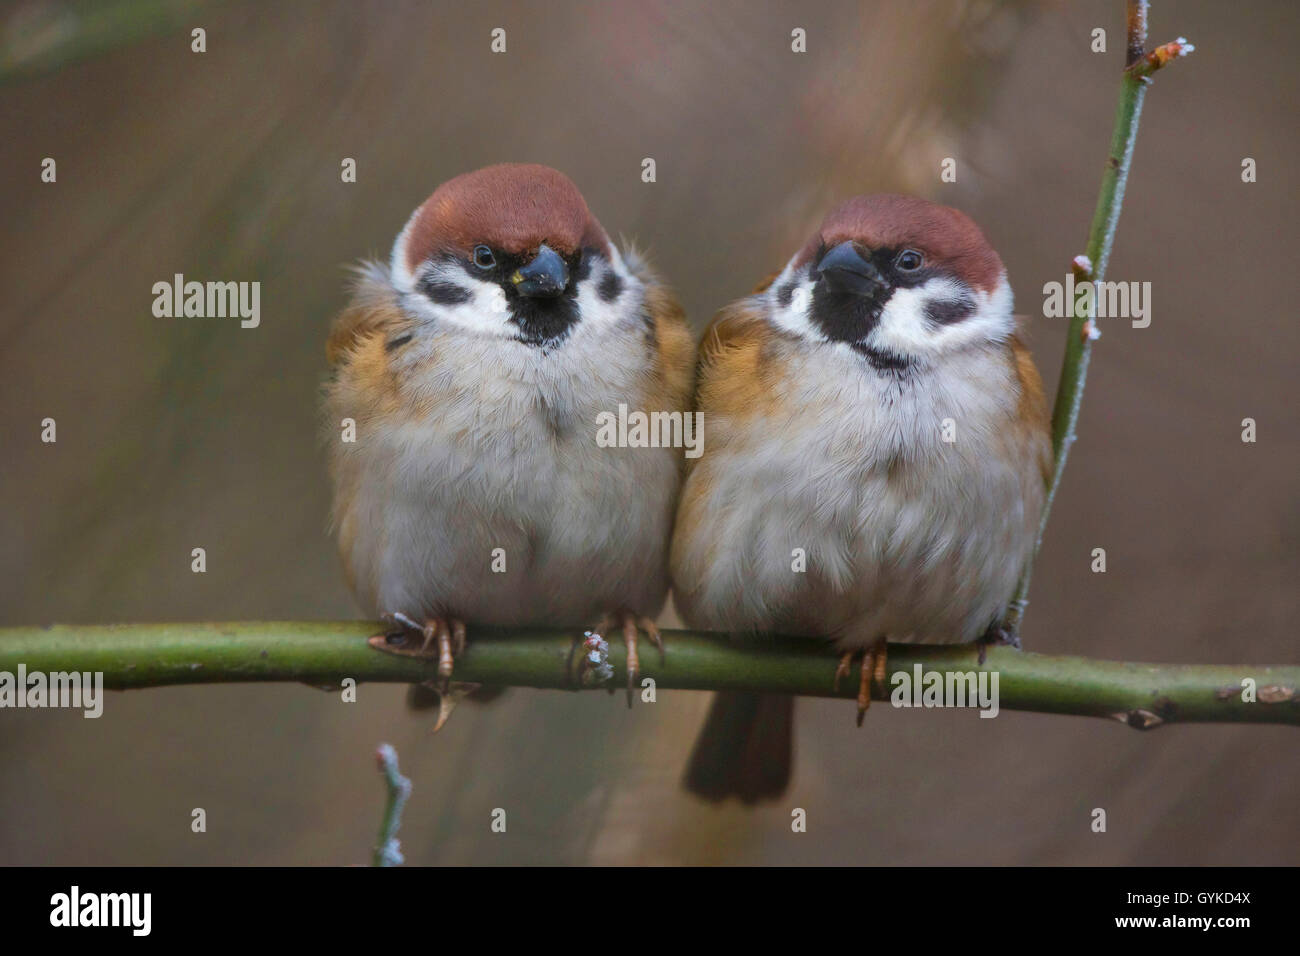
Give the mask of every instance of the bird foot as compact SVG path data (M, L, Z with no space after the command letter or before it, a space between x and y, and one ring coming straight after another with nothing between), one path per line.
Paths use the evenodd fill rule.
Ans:
M383 614L382 619L390 627L386 632L370 637L367 642L374 649L399 656L438 661L439 690L447 697L454 668L454 658L463 653L466 645L466 628L464 622L455 618L429 618L421 625L400 612Z
M872 685L874 684L883 690L886 686L887 666L887 644L883 637L866 650L851 650L844 653L839 661L834 677L833 689L838 691L840 679L851 674L853 660L861 654L861 662L857 700L857 725L862 726L865 715L870 706Z
M1011 646L1017 650L1021 650L1021 641L1018 634L1015 630L1008 629L995 622L974 642L978 652L978 662L981 667L985 664L987 649L991 646Z

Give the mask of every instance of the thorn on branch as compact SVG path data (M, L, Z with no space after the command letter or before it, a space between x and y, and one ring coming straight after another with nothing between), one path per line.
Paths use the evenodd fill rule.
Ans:
M482 688L483 684L475 682L451 682L444 687L439 681L437 687L439 712L436 722L429 733L437 733L442 729L461 700Z
M1155 729L1165 723L1164 719L1151 711L1139 707L1133 710L1115 713L1110 716L1134 729L1143 730Z

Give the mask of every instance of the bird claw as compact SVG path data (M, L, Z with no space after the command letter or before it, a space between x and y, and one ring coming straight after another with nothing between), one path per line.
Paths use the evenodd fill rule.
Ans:
M454 667L454 659L464 651L466 644L466 628L464 622L455 618L428 618L422 626L398 611L383 614L382 620L391 626L386 632L371 636L367 641L370 647L385 653L424 660L436 660L443 694L449 690ZM415 641L410 638L411 633L418 636Z
M834 677L833 690L838 692L841 679L847 677L851 672L853 658L857 655L858 651L846 651L841 657L836 669Z
M1018 632L996 623L988 628L985 633L975 640L978 654L978 662L981 667L985 664L987 649L991 646L1009 646L1019 650L1023 647Z
M843 653L835 671L833 689L838 692L841 679L851 674L853 660L861 654L861 661L857 701L857 726L862 726L866 714L870 706L872 685L885 688L887 673L887 645L885 639L881 639L864 651L852 650Z

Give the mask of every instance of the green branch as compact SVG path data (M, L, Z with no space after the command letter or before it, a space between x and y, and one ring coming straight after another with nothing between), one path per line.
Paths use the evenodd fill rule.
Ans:
M1148 0L1129 0L1127 8L1127 54L1110 146L1084 256L1074 258L1072 266L1077 281L1103 282L1117 229L1135 145L1143 103L1151 74L1175 59L1193 51L1194 47L1182 38L1146 53ZM1076 430L1093 342L1099 336L1092 317L1076 297L1068 332L1061 374L1052 417L1054 464L1035 548L1036 557L1063 474L1070 448L1076 439ZM1026 607L1033 561L1020 582L1003 627L1013 634L1017 633Z
M379 626L356 621L149 624L0 629L0 671L16 673L20 664L29 672L100 671L107 687L125 689L180 684L264 681L296 681L331 690L348 677L360 682L417 682L436 679L437 663L379 652L366 643ZM974 646L938 646L890 644L886 684L872 692L883 700L896 688L893 676L936 673L997 673L999 709L1117 718L1142 729L1168 722L1238 722L1300 724L1300 667L1148 665L1026 653L1003 647L989 648L984 666L979 664ZM849 699L857 695L855 679L834 686L838 654L808 639L761 637L743 642L698 632L664 631L667 653L642 652L641 677L653 679L656 689L747 690ZM573 690L573 633L551 629L473 630L466 652L456 662L455 680L485 684ZM608 687L618 686L627 664L623 646L611 641L609 659L616 675ZM1244 679L1254 681L1256 701L1243 700Z

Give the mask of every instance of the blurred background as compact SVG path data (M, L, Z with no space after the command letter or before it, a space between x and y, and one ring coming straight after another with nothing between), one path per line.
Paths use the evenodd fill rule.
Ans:
M344 301L345 263L386 251L411 210L443 179L490 162L535 160L567 171L609 231L637 240L679 291L698 332L714 311L780 267L835 200L865 191L909 191L965 209L1004 257L1048 389L1057 379L1065 321L1042 318L1042 291L1084 247L1112 124L1124 47L1122 3L941 2L293 3L33 0L3 5L0 24L0 624L357 617L326 527L328 490L316 418L328 322ZM335 864L367 861L383 802L372 751L389 740L415 784L400 839L410 863L1300 864L1300 736L1288 727L1172 726L1143 735L1114 722L1037 714L873 710L859 731L850 702L800 701L794 787L778 806L709 806L681 793L677 781L709 695L668 691L629 712L620 696L513 690L490 708L461 708L440 735L403 709L403 686L362 685L357 704L296 684L151 689L111 695L99 721L68 711L0 711L0 864ZM1197 53L1158 75L1148 100L1109 278L1153 283L1151 327L1103 322L1076 444L1038 568L1023 637L1033 651L1186 663L1296 663L1300 447L1296 408L1297 5L1281 1L1234 9L1212 0L1155 0L1151 41L1190 37ZM261 327L244 331L234 319L155 319L152 283L187 278L262 282ZM190 573L191 548L207 548L207 574ZM1090 832L1092 807L1108 810L1108 833ZM1090 573L1092 548L1107 549L1108 573ZM790 833L794 806L808 810L808 833ZM957 159L957 183L939 182L942 158ZM57 419L57 445L39 441L44 417ZM1242 418L1258 420L1258 443L1240 441ZM1258 161L1258 183L1241 182L1242 158ZM57 183L40 181L42 158L57 159ZM190 832L192 808L207 810L207 833ZM507 53L489 52L494 27L507 30ZM1107 53L1091 52L1093 28L1107 29ZM657 183L641 182L642 158L656 159ZM508 811L506 835L489 828L495 807ZM791 52L792 29L807 30L807 53ZM191 53L192 28L205 28L207 52ZM356 159L357 182L340 182L343 158Z

